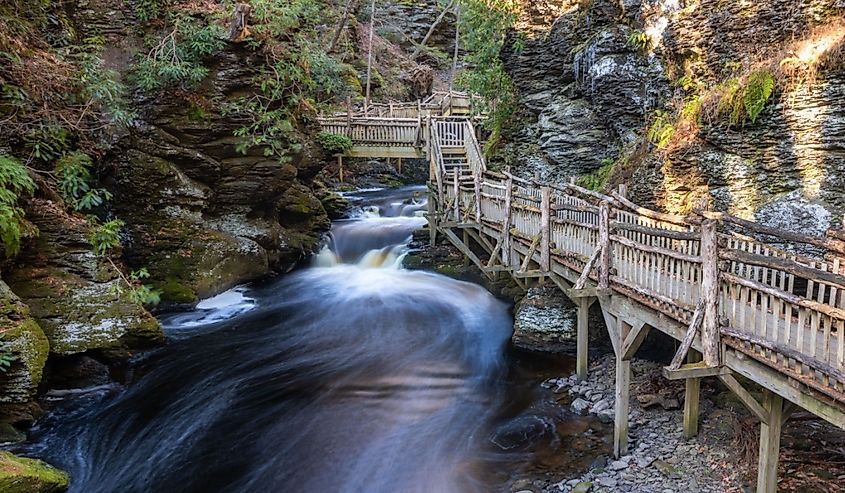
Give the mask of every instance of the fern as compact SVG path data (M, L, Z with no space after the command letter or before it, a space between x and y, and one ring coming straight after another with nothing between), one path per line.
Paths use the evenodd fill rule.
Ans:
M91 178L89 169L92 164L91 158L85 153L78 151L64 156L57 162L55 170L58 180L58 189L64 200L76 211L86 210L100 205L105 201L110 200L112 196L108 190L100 188L91 188L90 183Z
M633 31L628 39L628 44L633 47L640 51L645 52L650 48L651 42L650 38L647 33L640 31Z
M772 95L774 86L774 75L768 70L758 70L749 75L747 84L744 91L743 104L747 115L751 122L755 123L757 119Z
M28 174L26 168L16 159L7 155L0 154L0 235L6 255L10 257L17 254L20 249L20 241L25 231L24 212L17 204L21 195L31 195L35 189L35 184Z
M660 149L665 148L671 141L675 133L675 128L671 121L670 115L663 111L657 111L655 114L655 120L649 128L647 135L648 139Z

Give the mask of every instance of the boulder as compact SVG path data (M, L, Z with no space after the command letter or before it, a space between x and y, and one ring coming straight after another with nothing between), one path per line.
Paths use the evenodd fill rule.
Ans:
M29 308L11 290L6 283L0 280L0 336L0 352L9 352L16 358L11 367L1 375L2 381L0 395L0 403L9 404L27 402L33 397L41 381L43 369L49 353L49 344L47 338L36 320L31 316Z
M44 199L32 199L27 206L27 217L41 231L37 240L25 246L12 269L5 277L5 281L27 306L49 341L50 352L61 354L79 353L92 349L148 345L163 342L164 335L156 319L140 305L130 300L128 293L121 289L125 283L115 266L106 258L95 255L88 241L91 225L84 219L67 213L63 206Z
M570 354L574 354L577 334L577 309L553 283L547 283L530 288L525 296L515 308L514 331L512 341L518 347L530 350Z

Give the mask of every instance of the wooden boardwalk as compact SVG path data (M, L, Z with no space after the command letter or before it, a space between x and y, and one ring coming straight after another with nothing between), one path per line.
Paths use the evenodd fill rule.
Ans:
M651 329L661 331L678 341L679 348L672 363L663 370L666 378L686 380L684 431L690 437L698 432L698 397L701 378L719 378L762 421L757 492L777 491L777 461L781 427L795 409L802 408L845 430L845 265L845 233L832 230L827 237L811 237L770 228L721 213L703 211L683 216L662 213L637 206L626 198L624 187L610 194L601 194L570 184L541 183L487 170L471 118L419 113L416 128L382 117L360 118L369 129L355 134L356 123L346 127L359 149L369 147L382 157L395 157L381 148L411 146L430 162L429 222L433 242L440 233L489 276L508 274L522 285L550 278L578 307L577 373L583 378L587 372L587 323L590 307L597 304L604 318L617 357L614 450L618 457L627 451L631 359ZM762 397L748 391L737 376L753 381L763 389ZM325 130L340 133L335 123L346 116L323 120ZM814 256L792 253L798 243Z

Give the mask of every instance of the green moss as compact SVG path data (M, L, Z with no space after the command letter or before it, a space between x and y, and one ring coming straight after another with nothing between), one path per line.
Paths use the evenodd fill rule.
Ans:
M7 493L49 493L61 491L67 488L69 481L68 474L39 460L19 457L5 451L0 451L0 491Z
M163 283L156 285L156 288L161 290L162 294L161 296L163 300L175 303L195 303L198 299L196 292L186 283L182 280L173 277L165 279Z

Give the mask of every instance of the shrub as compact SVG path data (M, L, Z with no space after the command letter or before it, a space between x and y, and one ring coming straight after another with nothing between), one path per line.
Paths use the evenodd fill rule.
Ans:
M113 219L104 223L99 224L93 217L91 220L94 224L88 238L89 242L92 246L94 253L99 256L106 256L112 250L121 246L120 237L120 231L125 224L122 220L117 219Z
M326 132L321 132L318 136L317 141L326 152L333 155L342 154L353 147L353 143L351 139L345 136Z
M156 41L148 53L137 62L134 68L134 76L136 83L141 90L152 91L177 86L188 89L193 87L206 77L208 70L203 64L203 59L219 51L225 44L225 34L223 28L215 24L202 25L192 18L185 16L174 16L171 20L173 27L162 39Z
M647 33L641 31L635 30L629 35L628 40L628 44L633 47L639 51L643 52L647 51L650 47L651 43L650 39Z
M747 116L754 124L772 95L774 84L774 77L771 71L767 70L758 70L749 75L744 94L743 103Z
M17 159L7 155L0 154L0 236L6 256L10 257L17 254L20 249L20 240L27 231L27 227L24 221L24 211L17 205L21 195L29 195L34 192L35 186L26 169Z

